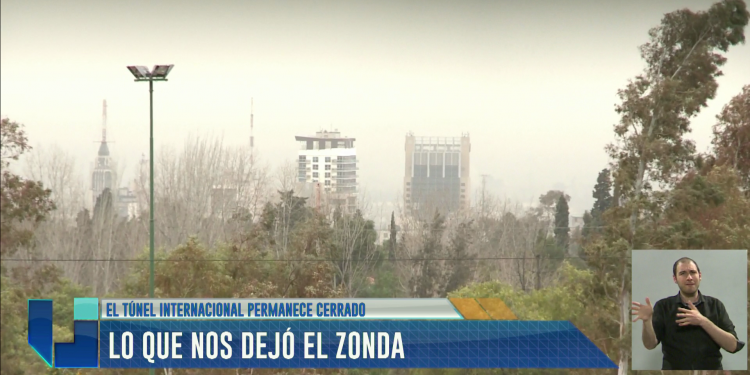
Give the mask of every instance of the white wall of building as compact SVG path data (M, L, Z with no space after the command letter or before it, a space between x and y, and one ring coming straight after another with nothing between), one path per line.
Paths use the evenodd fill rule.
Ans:
M298 156L305 156L305 178L304 182L311 183L319 183L332 191L335 191L336 183L335 177L336 173L337 158L340 156L356 156L356 148L333 148L335 149L312 150L298 150Z

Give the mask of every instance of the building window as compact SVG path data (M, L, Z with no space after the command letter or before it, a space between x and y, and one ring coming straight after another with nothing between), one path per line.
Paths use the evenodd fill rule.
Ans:
M313 183L317 183L319 181L317 179L313 179L312 181Z
M316 164L313 165L313 170L318 170L318 165Z
M331 185L331 181L329 180L325 180L325 185Z
M299 161L304 161L306 160L306 156L302 155L299 156Z
M331 159L330 157L325 157L325 161L326 163L330 163Z
M313 172L313 178L318 178L319 176L318 177L318 172Z
M325 165L325 170L331 170L331 166L332 165L329 164Z
M318 157L313 157L313 162L318 162Z
M330 178L331 177L331 173L330 172L326 172L325 175L326 178Z

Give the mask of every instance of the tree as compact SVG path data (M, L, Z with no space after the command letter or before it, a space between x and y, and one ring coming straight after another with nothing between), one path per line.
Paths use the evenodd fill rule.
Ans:
M49 219L57 221L74 218L82 207L87 206L88 201L83 184L86 179L82 179L75 166L76 162L74 156L60 148L60 146L53 144L32 150L29 154L24 157L26 159L24 171L25 177L42 183L51 190L50 199L55 202L55 210L50 212Z
M447 278L442 296L446 295L450 292L454 291L467 284L472 279L472 275L475 268L475 255L469 253L469 247L472 241L473 230L471 221L460 223L451 238L450 243L449 258L451 259L446 271Z
M539 203L538 212L539 216L546 220L553 221L554 217L555 209L557 203L560 197L564 197L565 200L569 201L571 197L563 192L556 190L551 190L544 194L539 197Z
M157 247L173 248L195 236L203 243L212 246L216 243L233 241L242 222L232 220L240 209L246 211L248 216L256 217L263 208L262 203L270 197L265 169L257 161L251 165L248 149L240 147L236 148L229 147L220 139L189 137L181 151L162 146L160 154L155 156L154 197L155 217L160 218L155 223L155 243ZM149 169L147 160L141 160L140 171L133 183L142 217L148 217L149 197ZM143 229L148 233L148 221Z
M644 245L642 220L650 220L659 213L658 204L665 201L669 191L694 161L695 145L683 136L690 131L690 121L714 96L718 85L715 78L722 74L719 68L727 59L719 52L726 52L729 47L745 41L744 30L750 15L742 0L725 0L711 6L709 10L696 12L685 9L666 14L659 25L649 31L650 41L641 47L641 55L646 63L645 71L627 84L626 88L617 92L622 102L615 107L622 120L614 127L617 142L606 147L612 159L616 201L608 224L609 228L607 240L590 245L586 251L591 267L609 270L602 277L603 293L616 300L619 310L616 336L620 337L618 358L620 375L627 373L630 356L628 333L630 298L630 275L629 252Z
M0 324L3 328L0 332L0 373L13 375L54 373L29 345L27 340L28 330L28 299L51 299L55 301L53 313L53 335L56 342L73 342L73 306L74 298L91 295L90 290L79 286L63 278L61 269L49 264L34 269L22 267L15 268L12 277L0 276L0 305L3 312L0 316Z
M0 308L3 312L0 316L0 324L3 328L0 332L0 373L7 374L44 373L50 370L27 343L27 315L28 299L46 298L62 301L55 306L53 321L53 334L58 341L72 341L72 310L73 298L91 293L85 289L78 287L63 278L61 270L51 264L24 266L15 266L10 270L6 270L4 261L0 277ZM10 172L11 162L18 160L20 156L31 149L22 125L5 118L0 124L0 166L2 170L0 196L0 253L4 258L14 254L20 249L32 249L34 245L34 234L38 225L48 218L48 214L56 208L50 197L51 191L45 188L41 182L25 179ZM58 323L65 322L63 326Z
M389 260L394 261L396 257L397 237L397 230L395 220L395 212L392 212L391 220L390 225L389 248Z
M567 252L570 238L569 217L569 208L566 197L561 195L558 199L556 206L554 233L557 245L561 249L565 252Z
M583 218L584 222L584 226L581 234L584 241L588 240L592 234L602 233L602 229L605 224L603 215L612 205L614 199L611 193L612 187L612 182L610 176L610 170L606 168L599 173L592 195L595 200L594 204L590 212L586 211Z
M647 243L653 246L657 245L662 248L697 249L733 249L750 247L750 198L743 194L739 178L733 170L725 166L712 168L705 176L695 172L687 174L676 186L671 193L672 199L665 205L657 223L649 230L644 232Z
M569 264L563 264L554 284L546 287L526 292L513 287L512 285L497 281L473 283L448 294L449 298L498 298L503 301L519 320L545 320L570 321L604 352L609 352L606 344L607 332L600 329L597 317L607 306L600 305L598 301L590 301L588 297L592 288L598 281L591 270L579 270ZM510 372L527 375L591 373L590 370L576 370L526 369ZM508 372L477 372L471 373L480 374L507 374Z
M276 252L278 258L287 252L290 236L296 226L308 218L311 213L307 206L307 198L296 196L293 189L286 191L278 191L280 196L280 200L276 207L277 219L275 233L277 247Z
M337 284L341 284L348 297L355 297L360 288L365 284L366 279L374 264L377 253L375 243L377 236L373 221L365 219L358 209L354 214L348 215L344 214L334 220L330 251L331 258L334 259L334 268L338 277Z
M51 191L45 188L40 182L25 179L10 172L11 161L18 161L20 156L31 149L22 125L3 118L0 127L0 166L2 170L0 181L0 253L4 257L14 254L19 248L31 246L32 242L33 227L43 221L48 213L56 208L50 197ZM31 228L26 224L32 224Z
M716 164L730 166L738 172L744 190L750 194L750 85L745 85L741 93L734 97L723 109L717 117L718 123L713 127L714 137L713 141Z
M603 220L602 215L611 207L613 198L611 193L612 185L609 169L604 168L598 175L597 180L592 196L595 198L595 202L591 212L594 227L601 227L603 224Z
M584 242L587 241L593 230L594 230L593 225L593 216L588 212L590 211L585 211L584 214L583 219L584 225L581 234Z
M432 221L428 225L428 229L424 235L424 239L418 257L420 258L417 262L417 268L412 277L411 286L412 296L416 298L428 298L437 297L442 291L441 284L443 275L441 265L438 258L443 252L443 237L445 229L445 218L436 209Z

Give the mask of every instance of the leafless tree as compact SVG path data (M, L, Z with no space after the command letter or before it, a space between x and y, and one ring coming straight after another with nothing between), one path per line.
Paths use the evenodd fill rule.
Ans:
M360 289L365 283L366 278L373 266L376 254L375 249L375 244L377 233L373 228L368 228L368 221L358 213L344 215L334 218L332 237L331 255L338 277L346 292L348 297L355 297Z
M133 256L138 237L137 233L118 233L128 229L115 217L115 206L116 189L111 190L106 213L100 206L98 214L87 209L91 196L90 192L81 181L90 181L77 172L75 165L75 159L56 145L48 147L38 147L26 161L26 173L34 179L43 181L52 191L52 196L58 208L50 214L50 218L41 224L35 233L35 252L47 259L75 259L76 261L58 262L60 267L68 278L77 283L91 287L94 293L107 293L125 271L127 266L106 260ZM122 170L116 171L118 176L122 176ZM114 186L118 186L120 181L116 180Z
M155 230L158 246L170 248L184 242L191 236L195 236L208 246L232 240L237 228L229 223L239 217L245 217L245 223L255 220L267 196L267 169L254 163L251 169L249 149L245 147L227 147L220 138L192 136L188 138L180 153L171 148L163 148L155 162L154 181ZM148 172L144 162L134 184L142 208L143 216L147 216L149 187ZM147 220L141 220L147 226Z
M55 201L56 209L50 213L50 218L55 219L74 220L77 214L84 205L87 195L83 183L83 177L75 167L75 158L57 145L52 145L45 147L36 147L26 155L24 171L28 178L42 182L44 186L52 190L51 200Z

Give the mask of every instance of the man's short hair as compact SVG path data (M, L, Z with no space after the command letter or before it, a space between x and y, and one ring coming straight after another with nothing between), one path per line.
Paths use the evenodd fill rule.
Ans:
M676 269L678 264L691 262L696 265L696 267L699 273L700 273L700 268L698 264L692 259L688 257L682 257L675 262L673 266L673 276L676 276Z

